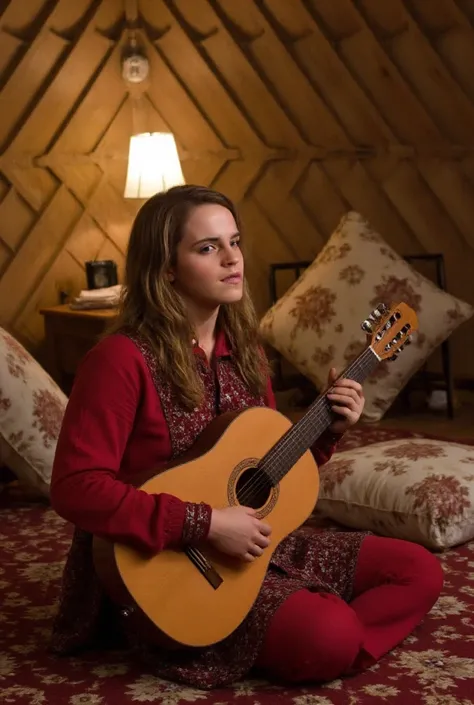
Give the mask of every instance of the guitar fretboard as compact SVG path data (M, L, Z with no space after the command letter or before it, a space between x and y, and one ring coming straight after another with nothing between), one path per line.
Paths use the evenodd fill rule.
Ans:
M331 410L331 406L325 391L312 404L303 418L288 430L288 431L260 462L259 467L271 480L276 485L291 469L299 459L315 442L334 420L335 416ZM361 382L372 372L379 363L379 358L369 346L340 376Z

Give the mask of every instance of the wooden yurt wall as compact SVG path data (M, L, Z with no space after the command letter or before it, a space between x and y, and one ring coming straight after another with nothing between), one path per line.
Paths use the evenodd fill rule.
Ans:
M239 201L253 253L248 267L260 312L269 304L268 262L314 258L343 213L352 208L364 214L400 254L444 252L450 292L474 303L474 1L466 0L138 0L139 18L151 66L151 79L141 102L150 129L172 130L179 145L186 180L215 186ZM95 257L115 259L121 267L130 225L138 203L122 199L127 153L132 126L131 100L121 74L120 55L125 39L125 0L3 0L0 5L0 325L8 326L34 350L43 337L43 324L37 308L57 303L60 290L69 293L85 287L84 261ZM474 320L453 337L455 375L474 378Z

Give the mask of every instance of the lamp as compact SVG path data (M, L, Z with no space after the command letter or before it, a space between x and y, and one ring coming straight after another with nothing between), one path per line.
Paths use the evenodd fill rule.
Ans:
M156 133L143 133L132 136L130 142L128 168L124 194L125 198L149 198L158 192L166 190L173 186L185 183L174 137L171 133L154 132Z

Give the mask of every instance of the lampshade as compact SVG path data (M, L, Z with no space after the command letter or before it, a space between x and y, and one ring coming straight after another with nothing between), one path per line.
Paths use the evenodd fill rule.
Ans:
M143 133L132 136L130 142L127 177L124 194L125 198L148 198L173 186L185 183L174 137L171 133Z

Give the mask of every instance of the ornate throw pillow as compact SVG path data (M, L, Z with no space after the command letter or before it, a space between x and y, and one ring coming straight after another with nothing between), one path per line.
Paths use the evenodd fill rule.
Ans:
M67 402L67 398L51 378L18 341L0 327L0 458L3 464L10 468L20 480L40 491L43 495L48 496L52 467L57 440Z
M432 352L462 323L474 315L473 307L436 287L433 283L417 272L384 241L357 212L349 212L341 221L337 229L312 264L276 304L266 313L261 322L261 331L265 340L320 389L326 384L329 367L334 366L341 371L366 347L366 338L359 325L379 303L397 304L403 301L416 311L419 319L419 332L415 334L413 344L405 349L395 362L382 362L365 383L366 404L363 417L364 421L377 421L383 416L415 371L420 368Z
M443 549L464 543L474 538L474 447L452 442L417 438L383 442L335 454L331 460L320 468L320 492L315 515L327 517L345 526L360 530L370 530L377 534L416 542L432 549Z

